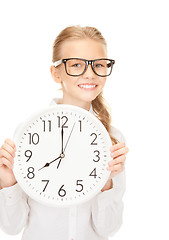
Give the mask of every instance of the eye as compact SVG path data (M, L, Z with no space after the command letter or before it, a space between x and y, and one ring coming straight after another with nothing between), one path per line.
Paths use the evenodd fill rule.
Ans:
M105 67L101 64L94 64L96 65L93 67L98 68Z
M95 62L94 63L94 68L105 68L107 64L107 61L103 60L99 60Z
M81 64L80 63L76 63L71 66L73 67L81 67Z

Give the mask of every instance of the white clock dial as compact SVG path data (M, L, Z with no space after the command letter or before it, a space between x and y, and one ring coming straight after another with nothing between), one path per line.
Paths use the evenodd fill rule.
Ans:
M81 108L69 105L58 105L44 110L35 116L26 121L23 127L17 133L15 137L17 148L16 156L14 162L14 173L18 182L25 192L32 198L42 203L55 206L67 206L84 202L88 200L98 193L107 181L110 173L106 168L109 161L111 160L110 153L111 140L107 131L101 122L93 115L87 111Z

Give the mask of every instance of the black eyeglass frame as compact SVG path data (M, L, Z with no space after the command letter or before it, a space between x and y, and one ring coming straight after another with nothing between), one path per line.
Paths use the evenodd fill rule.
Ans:
M65 58L67 59L62 59L57 61L52 64L56 67L63 63L64 63L65 67L65 69L66 73L70 76L77 77L82 75L86 72L88 65L91 65L93 71L97 76L102 77L106 77L110 75L112 71L113 67L114 63L115 65L115 60L111 59L104 58L91 60L88 60L80 58ZM76 75L71 74L67 72L66 62L69 60L73 60L71 59L83 60L85 63L85 67L84 71L80 74ZM107 67L111 67L110 73L106 75L101 75L97 73L96 72L94 68L94 62L98 61L99 60L109 60L110 62L110 66Z

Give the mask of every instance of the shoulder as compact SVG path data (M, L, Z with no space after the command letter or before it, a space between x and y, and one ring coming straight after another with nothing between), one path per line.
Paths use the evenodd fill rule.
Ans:
M122 132L118 129L111 125L111 132L112 136L118 140L120 142L126 142L126 140Z

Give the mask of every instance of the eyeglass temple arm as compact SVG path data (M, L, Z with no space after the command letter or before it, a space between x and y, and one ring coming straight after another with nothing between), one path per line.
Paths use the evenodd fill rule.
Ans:
M53 63L53 64L56 68L58 66L62 63L62 59L60 60L59 60Z
M107 66L108 68L112 66L114 63L115 65L115 61L113 61L107 64Z

